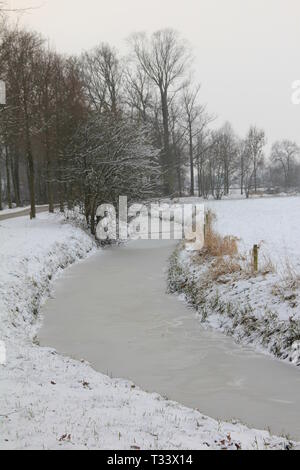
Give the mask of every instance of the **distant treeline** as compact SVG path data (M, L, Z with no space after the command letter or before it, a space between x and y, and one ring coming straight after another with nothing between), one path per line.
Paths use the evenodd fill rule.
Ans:
M150 38L143 34L135 34L130 38L128 56L123 57L110 45L102 44L79 56L66 56L49 49L46 41L37 33L13 26L3 19L0 32L0 79L6 83L6 105L2 105L0 111L0 210L5 206L31 204L31 217L35 218L35 204L49 204L50 213L58 203L61 209L78 205L82 208L93 232L96 208L99 204L116 201L120 195L127 195L133 202L153 197L191 194L220 198L228 193L233 185L238 186L247 197L261 186L288 190L298 186L300 181L299 148L295 143L288 141L276 142L268 159L265 154L266 137L264 131L252 125L244 139L238 138L229 122L219 129L211 129L214 118L200 102L200 85L194 82L192 71L193 63L188 46L178 33L168 29L156 32Z

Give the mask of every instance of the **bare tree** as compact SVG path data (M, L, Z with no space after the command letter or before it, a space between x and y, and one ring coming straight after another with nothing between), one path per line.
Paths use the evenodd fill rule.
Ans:
M209 159L209 173L211 193L215 199L219 200L223 197L224 193L225 183L225 173L223 153L222 134L220 131L213 131L211 137L212 143L208 157Z
M286 191L290 187L291 181L291 176L292 170L300 154L300 149L296 143L288 140L284 140L280 142L275 142L272 147L271 156L271 161L276 164L279 164L281 167L284 175L285 187Z
M1 68L2 73L8 86L8 109L15 107L18 111L16 118L18 121L19 130L22 134L22 139L24 144L27 162L29 193L30 191L31 218L35 218L36 213L35 206L35 169L33 149L33 139L38 130L40 123L36 120L38 104L37 93L40 70L40 53L43 41L39 35L16 29L11 31L7 30L4 34L1 50L3 61Z
M97 206L104 202L117 203L120 194L127 194L131 199L136 200L153 196L154 187L157 190L157 182L159 175L159 168L157 160L157 150L149 143L148 130L143 126L136 126L135 122L127 118L116 119L111 115L90 116L89 120L79 129L69 148L72 159L67 159L65 170L67 174L77 188L77 203L84 203L84 213L90 225L92 233L95 233L95 219Z
M116 51L107 44L102 44L90 52L84 54L83 59L83 65L82 69L88 98L94 108L100 112L105 111L109 111L116 114L119 108L120 94L120 89L122 81L123 71Z
M179 196L182 196L184 192L185 178L189 164L188 160L188 156L186 152L186 147L187 131L184 120L185 116L180 102L173 101L173 102L170 108L170 127L172 148L175 170L176 176L176 180L175 187L178 191Z
M208 123L200 129L202 130L197 134L196 155L196 160L198 180L198 195L207 198L209 194L211 187L211 180L209 176L210 160L209 155L211 151L214 144L212 137L211 130L207 126Z
M194 157L195 143L194 141L197 134L202 131L198 128L196 129L197 123L205 113L205 107L198 104L198 98L201 86L198 84L195 88L188 82L183 89L183 95L182 99L185 115L185 124L187 129L188 141L189 152L190 166L190 176L191 182L190 191L190 195L194 197L195 191Z
M125 100L128 107L133 116L136 114L138 120L142 120L144 123L148 122L150 118L150 114L153 109L153 100L154 100L152 83L149 78L145 73L143 69L139 68L133 71L128 68L124 74L125 82Z
M264 130L259 129L255 126L251 126L246 138L245 144L246 146L246 151L247 159L252 163L253 173L253 177L254 189L255 193L257 192L258 182L258 169L263 166L264 160L264 155L263 150L266 144L266 138Z
M211 185L212 191L216 198L219 199L224 195L228 195L230 190L232 179L236 172L237 168L237 159L238 155L237 150L237 139L231 126L229 123L225 123L225 125L212 133L212 143L210 151L210 159ZM221 191L221 186L223 187Z
M252 188L253 180L254 168L253 163L246 140L240 140L238 144L238 153L240 164L240 175L241 195L245 194L247 199L249 198L251 189Z
M165 174L165 192L171 194L174 181L172 148L170 144L170 124L169 120L170 94L178 91L179 82L182 80L189 63L190 55L187 47L176 31L170 29L166 29L155 32L150 39L144 34L137 34L132 37L133 49L139 65L159 90L161 105L163 128L163 142L164 146L163 163Z

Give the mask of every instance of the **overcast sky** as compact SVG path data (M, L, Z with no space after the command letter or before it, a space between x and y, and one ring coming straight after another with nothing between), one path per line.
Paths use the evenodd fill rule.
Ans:
M10 6L15 7L40 6L23 15L21 21L30 27L42 33L58 51L69 53L79 53L101 42L108 42L125 52L125 40L133 31L149 31L169 27L177 29L192 45L195 58L195 69L197 80L202 83L202 101L208 105L208 109L219 116L218 125L227 120L231 121L237 132L243 137L251 123L265 128L270 143L275 140L285 138L296 140L300 145L300 105L296 106L291 104L292 82L300 79L300 0L78 0L10 0Z

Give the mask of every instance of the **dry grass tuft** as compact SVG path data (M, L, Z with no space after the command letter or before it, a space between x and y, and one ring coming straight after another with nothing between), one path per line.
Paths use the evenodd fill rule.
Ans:
M298 307L299 299L300 279L300 275L296 268L295 268L288 257L286 259L280 274L280 282L279 282L273 286L272 293L283 301L288 303L291 308L295 308Z
M286 257L284 266L283 271L281 276L283 281L289 288L290 289L295 290L299 288L300 286L300 275L296 268L292 263L288 257Z
M276 268L270 257L266 254L260 251L259 258L259 268L258 272L255 272L254 267L253 255L252 250L248 253L248 255L243 258L243 271L247 273L250 276L259 275L257 274L265 276L269 274L273 274L276 272ZM261 245L259 245L259 249L261 249Z
M242 268L240 263L238 259L227 256L228 257L217 257L212 263L210 267L210 276L211 280L221 282L225 284L230 281L226 276L242 272Z
M234 237L230 236L223 237L220 235L212 231L209 231L206 236L205 241L205 249L208 254L214 257L224 257L222 256L234 257L238 255L238 244L237 246L238 239Z
M283 302L287 303L290 308L294 309L298 307L299 303L300 275L294 270L289 261L286 266L286 270L281 275L281 280L274 285L272 290L272 294L277 297Z
M259 259L259 271L255 273L252 252L244 256L240 254L238 245L239 239L233 236L222 236L216 232L214 225L217 216L211 211L206 212L205 239L204 247L194 260L203 263L203 258L208 258L210 262L209 272L209 276L211 280L224 283L229 282L229 276L235 274L247 278L259 275L266 275L276 272L275 267L270 258L261 253Z
M205 237L205 241L204 248L206 253L214 257L221 257L225 256L234 257L238 255L238 238L231 236L226 236L224 237L217 233L214 228L214 221L216 220L216 216L209 210L206 215Z
M276 268L269 256L263 255L262 260L262 262L260 266L259 271L262 275L272 274L276 273Z

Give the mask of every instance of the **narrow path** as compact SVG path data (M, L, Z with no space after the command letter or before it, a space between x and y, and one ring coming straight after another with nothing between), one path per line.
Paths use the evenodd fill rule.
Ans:
M20 211L14 211L10 213L6 213L1 215L1 210L0 213L0 221L2 221L15 218L27 216L30 216L30 208L25 208L24 210L20 209ZM36 206L36 212L38 213L47 212L49 207L48 205L44 205L42 206Z

